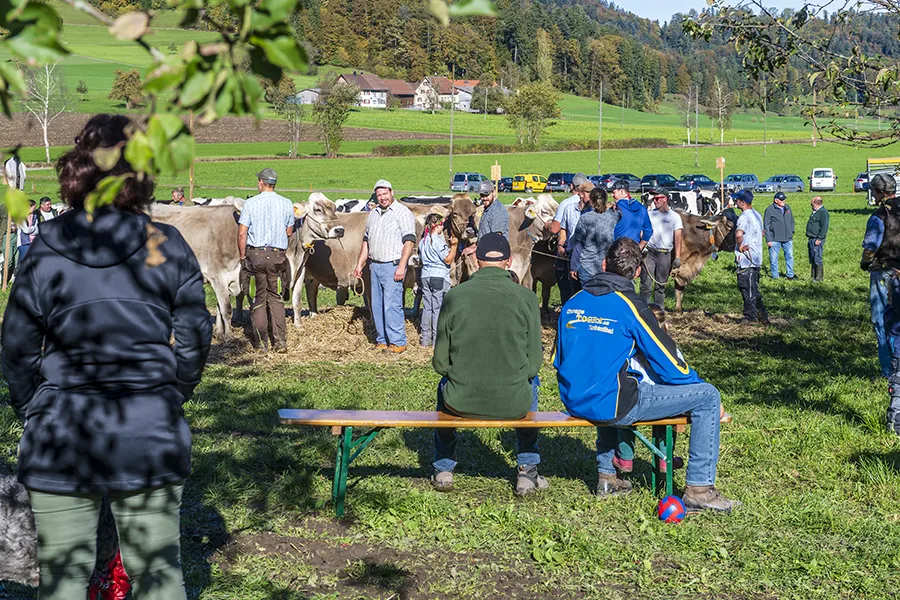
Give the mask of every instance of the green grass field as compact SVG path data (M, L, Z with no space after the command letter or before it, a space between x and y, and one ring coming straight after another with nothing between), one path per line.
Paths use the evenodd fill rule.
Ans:
M731 323L741 310L729 253L710 263L686 291L684 316L672 318L672 331L687 358L703 377L719 387L734 422L723 427L717 486L745 503L735 515L693 515L679 525L665 525L655 518L655 500L648 489L648 456L639 450L635 493L620 499L597 500L589 491L596 478L592 433L586 430L555 430L542 433L542 472L550 479L551 489L523 500L513 496L514 437L511 431L480 430L461 433L455 492L441 495L428 486L432 434L419 430L387 430L351 465L347 517L335 520L329 500L335 441L326 430L279 427L275 410L285 407L430 410L438 377L431 369L427 352L415 347L399 358L374 353L349 308L331 310L289 331L290 355L276 358L253 356L242 341L215 345L202 385L185 409L194 433L193 474L186 487L182 539L188 594L190 599L523 598L670 598L889 599L900 584L900 512L896 500L900 482L900 440L881 430L888 392L878 368L867 303L868 277L858 269L859 245L868 213L856 197L827 196L832 225L825 251L825 283L813 285L809 279L802 229L809 214L809 193L790 197L798 223L795 249L798 281L763 279L761 286L774 325L741 327ZM0 410L0 468L12 469L21 427L7 408ZM542 373L541 409L561 408L548 350ZM0 584L0 598L34 598L34 590ZM677 453L686 457L688 434L678 438ZM321 294L320 305L333 303L333 294ZM677 471L676 488L684 483L684 472ZM549 321L544 343L553 341Z
M411 158L358 158L198 162L195 167L195 195L219 197L229 193L242 196L255 189L254 174L271 163L279 174L279 188L292 199L301 200L311 191L322 191L332 197L336 194L369 194L370 186L381 177L390 180L398 193L447 193L451 175L448 156L428 156ZM602 172L631 172L641 176L648 173L670 173L677 177L685 173L701 172L718 179L715 162L717 156L726 157L726 173L755 173L761 181L774 174L794 173L806 180L814 167L832 167L838 176L838 193L850 193L857 173L864 170L866 157L889 157L897 154L897 150L890 147L871 151L835 144L820 143L816 146L800 144L776 144L768 146L765 157L761 146L700 147L698 168L694 167L694 148L611 150L602 152ZM536 172L546 175L554 171L580 171L596 174L597 151L580 152L522 153L502 155L460 155L453 158L453 171L475 171L489 174L491 165L498 160L506 177L519 172ZM28 176L36 194L56 197L58 192L54 171L33 169ZM175 185L187 185L188 178L185 174L176 178L166 178L158 182L159 197L168 196L167 189ZM231 145L210 150L217 156L230 151ZM247 144L248 151L255 151L252 144ZM201 145L201 153L209 150Z

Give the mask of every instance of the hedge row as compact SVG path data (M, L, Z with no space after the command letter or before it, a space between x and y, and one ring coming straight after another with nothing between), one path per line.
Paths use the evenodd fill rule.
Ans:
M443 144L405 144L403 145L379 145L372 150L375 157L392 157L434 155L449 155L449 145ZM492 143L474 143L454 146L454 154L506 154L526 151L518 146ZM668 146L665 138L627 138L610 140L604 143L604 149L658 148ZM596 149L598 142L587 140L562 140L541 145L537 151L568 151L591 150Z

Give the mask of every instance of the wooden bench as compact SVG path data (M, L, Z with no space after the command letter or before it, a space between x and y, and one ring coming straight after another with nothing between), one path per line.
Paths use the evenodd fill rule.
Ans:
M525 418L517 420L483 420L469 419L435 411L320 410L305 409L279 409L280 423L287 425L332 427L332 435L339 436L332 487L332 499L337 516L342 516L344 512L349 464L370 444L381 429L402 427L409 428L466 428L473 429L583 427L595 427L594 423L559 412L530 412ZM675 430L682 431L690 421L686 415L672 418L635 423L631 426L637 437L653 454L653 469L650 482L656 492L671 495L673 491L673 461L674 453L673 434ZM645 426L652 427L652 441L648 439L635 428ZM668 465L664 481L660 475L660 460L666 460ZM354 427L370 428L367 433L354 438ZM731 416L726 414L722 422L731 422Z

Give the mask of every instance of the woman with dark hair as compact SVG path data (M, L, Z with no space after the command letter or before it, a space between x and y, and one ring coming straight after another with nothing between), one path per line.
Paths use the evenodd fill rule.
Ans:
M599 186L590 191L589 204L593 210L582 215L578 222L571 241L573 248L570 266L572 277L577 278L583 285L603 271L602 263L606 257L607 252L614 239L614 230L621 216L618 210L609 207L607 191Z
M60 158L57 167L62 199L73 209L42 225L16 279L3 320L2 368L9 385L10 404L26 424L20 444L18 478L29 491L39 537L40 599L84 599L95 560L97 527L102 497L108 496L118 529L122 557L136 600L185 598L180 559L179 511L184 481L190 473L191 434L182 407L199 382L211 339L210 315L206 307L202 276L196 258L176 229L152 221L143 211L151 202L154 185L149 176L138 177L123 156L107 171L99 167L92 156L98 148L123 148L133 125L125 116L97 115L86 124L73 149ZM126 175L125 183L112 204L87 213L85 199L104 177Z

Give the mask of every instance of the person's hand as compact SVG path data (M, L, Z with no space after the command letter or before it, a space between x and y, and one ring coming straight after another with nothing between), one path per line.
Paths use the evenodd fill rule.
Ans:
M772 247L772 242L767 242L767 247L771 247L770 248Z
M860 266L861 270L866 271L870 271L872 264L872 262L864 259L860 261Z
M406 267L403 265L399 265L396 270L393 278L395 282L401 282L405 279L406 271Z
M565 257L566 253L566 250L565 245L559 244L557 247L556 252L559 257Z
M821 244L821 240L817 239L816 239L814 243L815 246L820 246Z
M577 271L573 271L575 270L571 271L570 270L570 275L571 279L576 280L578 280L578 276Z
M721 402L720 404L720 420L724 417L725 413L724 405Z
M745 244L741 246L740 245L739 250L741 252L747 252L750 250L749 245Z
M648 255L649 253L649 249L646 245L642 247L641 246L641 250L642 258L646 258Z
M357 265L352 274L354 279L360 279L362 275L362 273L363 267Z
M672 264L672 268L674 269L678 269L681 265L681 259L677 257L673 260Z
M474 244L464 248L462 252L462 256L468 256L472 254L476 251L477 245L478 244Z
M245 256L245 257L240 258L240 262L242 270L250 270L249 259Z
M451 233L448 234L449 238L449 245L452 246L457 246L459 243L459 239Z

